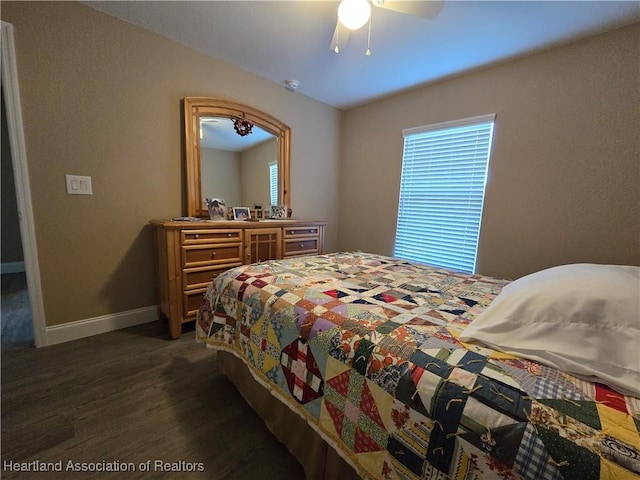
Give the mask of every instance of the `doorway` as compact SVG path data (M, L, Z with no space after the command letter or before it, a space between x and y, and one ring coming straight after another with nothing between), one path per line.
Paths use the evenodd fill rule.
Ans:
M3 144L10 146L8 150L14 184L20 240L24 262L24 277L21 288L19 281L12 289L22 292L23 305L21 313L31 319L31 343L38 347L47 345L44 312L35 234L35 229L32 206L20 98L13 31L13 25L1 21L0 57L2 65L1 74L2 98L3 102L2 125L6 130L8 141L3 138ZM4 198L1 212L5 213ZM3 295L3 310L5 308Z
M0 88L1 106L1 205L0 274L0 288L1 292L0 301L0 337L2 348L21 345L30 345L34 343L31 311L29 299L19 221L19 217L13 171L5 105L4 87Z

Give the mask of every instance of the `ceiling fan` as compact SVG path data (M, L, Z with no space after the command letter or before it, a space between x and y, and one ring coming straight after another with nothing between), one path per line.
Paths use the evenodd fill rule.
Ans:
M441 12L444 5L444 0L342 0L338 8L338 17L330 47L335 53L339 53L346 45L351 31L360 29L368 22L368 38L366 55L371 55L370 45L372 5L376 8L432 19Z

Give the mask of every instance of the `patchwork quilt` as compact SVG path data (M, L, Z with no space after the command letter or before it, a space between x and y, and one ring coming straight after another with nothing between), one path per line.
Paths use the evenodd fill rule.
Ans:
M534 362L458 341L461 332L495 297L508 282L483 276L462 274L377 255L357 252L295 258L237 267L218 276L205 295L197 320L197 337L209 347L233 352L248 365L257 381L301 416L366 479L507 479L554 480L623 479L640 478L640 400L620 394L600 384L591 383Z

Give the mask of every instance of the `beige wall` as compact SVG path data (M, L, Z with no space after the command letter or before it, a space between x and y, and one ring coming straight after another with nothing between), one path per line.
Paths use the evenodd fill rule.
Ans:
M241 155L241 176L242 206L253 207L254 204L262 204L265 209L270 203L270 185L269 164L273 162L277 162L279 153L277 140L276 138L263 142L250 149L245 150Z
M151 218L165 218L186 214L181 138L181 99L187 96L214 96L249 104L274 116L292 128L291 202L296 218L329 219L337 209L337 178L340 111L321 103L287 91L283 87L79 4L68 2L2 2L2 20L14 25L18 73L23 113L24 129L46 321L48 326L156 305L152 235L147 223ZM93 181L93 196L66 195L64 174L89 175ZM327 227L326 241L329 252L337 247L337 222L332 220Z
M497 113L479 248L477 270L484 274L512 279L549 266L574 262L640 264L640 39L639 24L428 86L348 111L343 118L340 197L339 245L342 250L359 249L390 255L393 250L403 144L402 129L490 113Z
M213 198L224 199L227 206L231 207L235 205L240 205L241 201L241 176L240 155L236 152L217 149L205 148L201 148L201 169L202 191L203 198Z

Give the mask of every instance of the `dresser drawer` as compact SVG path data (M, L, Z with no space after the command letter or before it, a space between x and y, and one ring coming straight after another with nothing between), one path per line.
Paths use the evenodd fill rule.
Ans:
M288 239L284 241L284 256L298 255L318 253L318 238L307 238L305 239Z
M241 241L242 235L242 230L240 229L216 230L212 229L210 230L183 230L181 233L181 241L182 245L212 243L220 243L237 242Z
M235 243L233 244L207 245L183 245L182 250L182 266L186 268L210 265L217 265L222 264L226 265L242 263L242 243Z
M183 270L183 287L185 290L190 289L208 287L211 283L213 279L230 268L241 265L241 262L236 262L238 263L226 264L222 267L201 267L186 269Z
M318 236L319 232L319 227L290 227L284 228L284 238L293 238L307 236Z
M201 305L203 298L204 293L208 290L206 287L202 288L190 290L183 292L183 313L182 323L189 321L194 319L190 318L196 315Z

